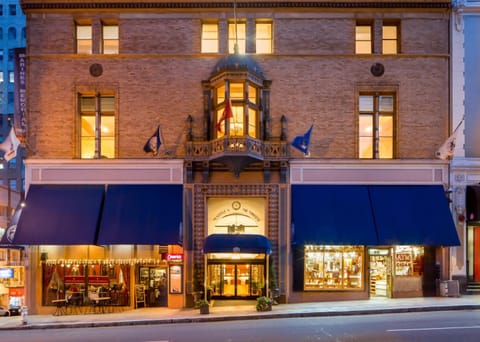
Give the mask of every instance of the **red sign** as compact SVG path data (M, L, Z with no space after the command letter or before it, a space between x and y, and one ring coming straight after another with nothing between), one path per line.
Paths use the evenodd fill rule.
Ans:
M166 257L167 261L174 261L179 262L183 261L183 254L167 254Z
M20 288L9 288L9 296L15 297L19 297L24 296L24 288L22 287L18 287Z

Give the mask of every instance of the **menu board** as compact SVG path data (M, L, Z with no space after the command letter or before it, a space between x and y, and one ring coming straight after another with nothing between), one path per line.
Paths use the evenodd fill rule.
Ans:
M138 308L138 304L141 303L145 308L145 286L141 284L136 284L135 287L135 308Z

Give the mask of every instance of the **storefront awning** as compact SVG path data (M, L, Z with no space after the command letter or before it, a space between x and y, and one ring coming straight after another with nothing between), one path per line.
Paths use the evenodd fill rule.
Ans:
M104 185L48 185L32 184L29 188L23 208L14 233L10 242L19 245L68 245L91 244L95 243L100 212L104 194Z
M250 234L213 234L206 237L204 241L203 248L203 253L246 253L271 254L272 249L270 241L265 236Z
M378 234L378 245L418 245L441 246L456 246L460 244L456 228L449 207L444 188L440 185L376 185L369 188Z
M378 241L371 208L367 186L349 185L292 185L292 242L300 245L307 244L358 245L373 245Z
M97 243L98 245L119 244L140 244L151 245L155 244L164 245L181 243L181 229L183 206L183 186L178 184L149 185L108 185Z
M455 246L460 244L443 186L439 185L292 185L292 223L293 231L292 242L299 244L370 245L400 245Z

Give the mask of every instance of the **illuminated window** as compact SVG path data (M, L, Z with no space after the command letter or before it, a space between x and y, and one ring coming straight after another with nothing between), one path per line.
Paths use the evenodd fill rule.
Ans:
M363 24L357 24L356 28L355 37L355 54L372 54L372 26Z
M202 23L201 51L203 53L218 53L218 45L219 40L218 31L218 23Z
M230 54L233 54L235 50L234 51L235 43L239 44L238 45L238 52L241 54L245 54L246 48L246 23L235 23L231 22L228 26L228 50Z
M364 248L361 246L329 246L305 245L304 286L304 291L333 290L359 290L363 289L363 267L363 262Z
M394 148L393 144L394 122L395 99L393 95L373 95L363 94L358 97L359 119L359 158L374 159L389 159L393 158L393 152Z
M104 25L102 26L103 34L103 53L106 54L118 54L119 52L119 29L118 25Z
M382 53L385 54L397 54L398 52L398 26L396 25L383 25L382 30Z
M223 84L216 88L216 116L217 138L226 135L241 137L247 135L251 137L258 138L259 134L258 129L258 116L259 109L257 105L259 103L258 98L259 92L256 87L249 85L247 87L245 82L231 82ZM231 111L227 110L229 105L231 106Z
M90 158L115 158L115 96L107 96L81 95L79 98L80 118L81 122L80 143L80 152L81 158L89 159ZM98 139L96 139L96 133L98 130Z
M76 28L76 50L77 54L92 54L92 26L90 25L77 25Z
M271 54L273 51L273 40L272 27L272 23L268 22L256 22L256 54Z

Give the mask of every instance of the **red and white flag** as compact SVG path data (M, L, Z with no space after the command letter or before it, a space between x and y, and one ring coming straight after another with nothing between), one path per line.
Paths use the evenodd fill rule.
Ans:
M230 99L227 99L224 110L220 119L217 123L216 126L217 131L221 132L222 125L221 125L224 120L225 122L225 120L233 117L232 106L231 108L231 103Z
M16 157L17 153L18 146L20 145L20 142L16 136L14 127L12 126L9 134L5 140L1 143L0 144L0 150L4 151L5 153L3 157L4 160L8 161Z
M457 136L458 136L460 126L463 121L463 119L462 119L453 132L448 138L439 148L436 152L436 157L443 160L450 160L453 158L455 150Z

